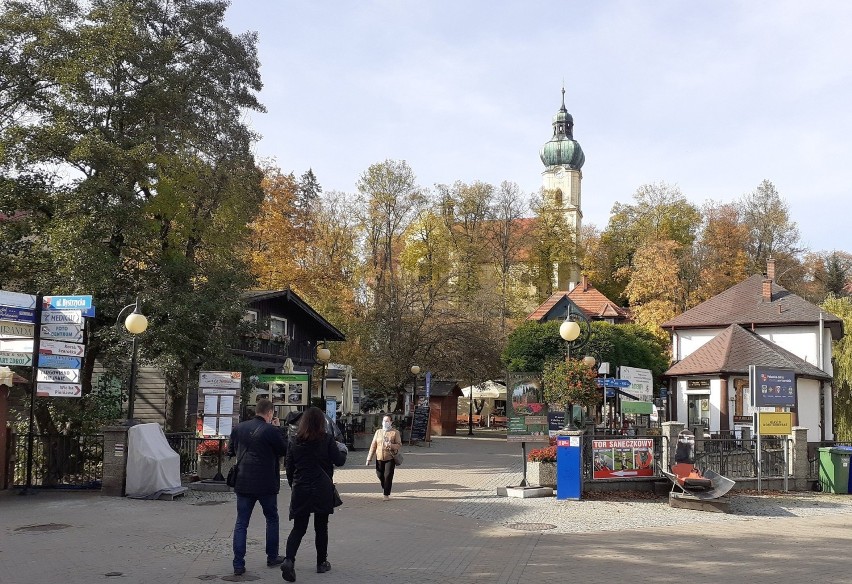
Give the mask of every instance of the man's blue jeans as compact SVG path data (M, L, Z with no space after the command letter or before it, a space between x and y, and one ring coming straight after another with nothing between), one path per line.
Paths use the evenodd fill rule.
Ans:
M267 560L273 560L278 556L279 548L279 519L277 507L278 494L260 495L250 495L237 493L237 516L233 538L233 546L234 556L233 565L235 569L245 567L245 560L247 536L247 529L255 503L259 502L266 520L266 550Z

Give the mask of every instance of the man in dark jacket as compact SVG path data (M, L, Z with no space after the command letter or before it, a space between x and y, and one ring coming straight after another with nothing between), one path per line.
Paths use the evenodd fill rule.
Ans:
M272 401L260 398L256 405L256 414L254 418L238 424L232 431L229 443L229 456L237 456L238 473L234 490L237 496L237 517L233 535L234 575L245 574L245 562L247 529L255 503L259 502L266 520L266 544L267 566L273 567L282 563L284 559L279 553L279 522L277 499L280 488L280 458L286 454L286 442L278 420L274 418Z

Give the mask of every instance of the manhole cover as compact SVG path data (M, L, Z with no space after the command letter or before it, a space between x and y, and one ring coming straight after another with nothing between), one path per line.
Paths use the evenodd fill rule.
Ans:
M48 524L42 524L26 526L20 527L15 529L16 532L45 532L56 531L72 527L66 524L60 524L50 523Z
M527 531L540 531L544 530L555 529L556 527L555 525L544 523L514 523L507 526L512 529Z
M195 503L192 505L199 506L205 506L218 505L226 503L228 501L202 501Z
M104 575L104 576L109 577L116 577L123 576L123 573L121 572L109 572L105 574Z

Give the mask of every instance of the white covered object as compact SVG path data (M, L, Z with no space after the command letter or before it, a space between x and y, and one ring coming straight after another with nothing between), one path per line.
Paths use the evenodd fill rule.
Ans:
M126 495L135 498L156 498L164 492L173 492L176 488L181 490L180 467L180 457L169 445L160 424L148 423L131 426L128 431L128 449L126 487Z

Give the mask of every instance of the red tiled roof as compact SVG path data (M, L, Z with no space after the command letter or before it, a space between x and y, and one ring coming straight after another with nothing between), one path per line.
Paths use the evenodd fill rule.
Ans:
M589 318L610 318L627 320L631 317L625 310L618 306L604 295L591 284L584 275L580 284L574 287L567 295Z
M660 326L665 329L702 328L720 328L735 324L746 326L753 325L818 325L821 311L824 322L831 329L834 340L843 337L843 323L841 319L796 295L774 282L771 283L771 299L767 302L762 296L764 276L754 275L704 302L666 322Z
M567 292L563 291L559 291L554 293L530 314L525 320L532 320L540 322L544 319L553 307L566 296Z
M694 352L668 369L663 375L670 377L696 375L729 374L738 374L747 375L750 365L793 369L797 375L817 379L830 380L831 376L792 353L764 338L743 328L739 325L733 324Z
M612 318L618 320L632 320L628 311L616 305L587 281L583 275L583 281L570 291L559 291L555 292L531 313L526 319L541 322L560 301L566 298L578 308L587 318L592 319Z

